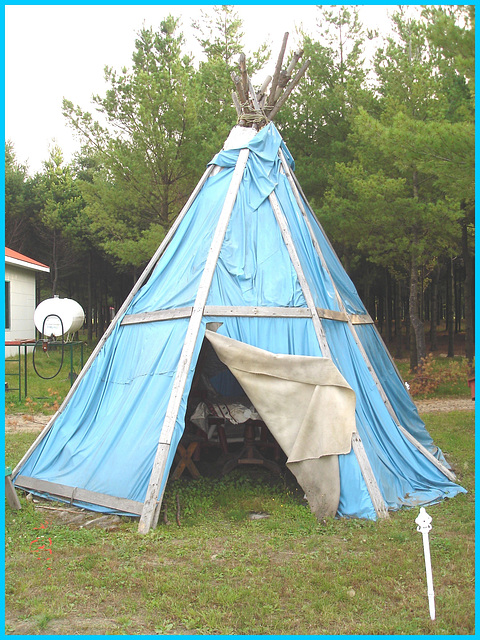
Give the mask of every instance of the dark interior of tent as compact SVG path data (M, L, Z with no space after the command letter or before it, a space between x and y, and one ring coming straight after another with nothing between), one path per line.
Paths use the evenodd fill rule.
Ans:
M286 456L261 418L242 387L226 365L221 362L208 340L204 339L197 363L188 399L185 420L185 430L177 451L176 461L172 468L172 479L176 479L187 470L192 477L209 476L222 476L229 473L234 469L245 465L244 472L249 473L255 468L263 467L271 473L278 474L285 469Z

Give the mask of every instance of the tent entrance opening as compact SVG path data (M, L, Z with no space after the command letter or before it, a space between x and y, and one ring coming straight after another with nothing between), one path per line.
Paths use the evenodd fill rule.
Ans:
M197 461L211 462L220 467L222 476L240 465L261 465L278 475L286 458L259 414L242 387L226 365L221 362L209 341L204 339L197 364L187 405L186 422L184 437L187 442L193 438L199 442L193 457Z

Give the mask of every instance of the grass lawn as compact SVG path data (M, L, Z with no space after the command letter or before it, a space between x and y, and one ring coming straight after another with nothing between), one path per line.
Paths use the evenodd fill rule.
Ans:
M6 506L6 634L25 635L279 634L311 635L368 634L455 635L474 633L474 411L423 415L434 441L441 447L468 493L426 508L433 519L430 537L437 618L433 623L429 617L422 540L414 522L419 509L403 510L380 522L335 519L319 522L310 512L292 479L274 479L259 468L240 468L220 480L204 477L196 481L185 476L168 485L165 497L171 525L161 524L146 536L137 535L137 521L125 518L115 530L80 528L55 521L54 512L43 511L22 496L22 509L15 513ZM36 436L26 433L7 434L6 439L6 462L13 466ZM177 495L181 506L180 527L175 521ZM251 520L251 512L269 514L267 518Z
M5 360L5 380L8 386L5 396L5 410L9 413L17 413L21 412L50 414L56 411L71 387L72 382L76 377L93 349L93 345L85 343L83 345L66 343L65 347L60 346L50 347L44 352L40 342L34 349L28 346L26 366L23 347L21 351L20 370L20 378L19 371L18 355ZM27 382L25 386L25 368L27 372Z

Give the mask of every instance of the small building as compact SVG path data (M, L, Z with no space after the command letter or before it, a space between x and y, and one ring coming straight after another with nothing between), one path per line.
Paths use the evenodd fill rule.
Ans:
M40 272L49 272L50 268L46 265L11 249L5 247L5 341L35 339L34 313L36 306L36 274ZM16 355L18 351L17 347L5 347L5 357Z

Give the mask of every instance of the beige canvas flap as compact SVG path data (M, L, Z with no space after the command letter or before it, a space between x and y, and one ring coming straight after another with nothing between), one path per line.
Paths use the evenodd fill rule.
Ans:
M254 347L207 330L205 335L214 348L219 358L230 370L237 379L267 426L287 456L287 464L305 491L312 509L318 516L335 515L339 497L338 455L348 453L351 449L351 436L356 431L355 420L355 393L329 358L276 354Z
M355 393L329 358L275 354L237 341L207 330L205 335L213 346L219 358L233 373L291 462L307 459L314 459L327 455L344 454L350 451L352 433L356 431L355 420Z

